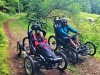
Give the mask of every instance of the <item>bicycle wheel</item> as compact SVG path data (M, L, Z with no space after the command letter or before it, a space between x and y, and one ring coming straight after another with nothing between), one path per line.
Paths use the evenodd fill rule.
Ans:
M89 51L88 50L89 54L89 55L94 56L96 53L96 49L95 45L91 42L86 42L85 44Z
M50 36L48 39L48 43L53 51L56 51L57 49L58 43L57 45L56 37L54 36Z
M58 69L60 70L64 70L67 69L68 64L66 56L62 53L57 53L57 57L58 56L62 58L61 64L59 66L58 64Z
M34 75L35 73L35 65L33 60L30 56L26 56L24 60L24 66L26 74L27 75Z
M22 51L21 46L19 42L17 42L17 50L18 54L17 54L20 58L20 56L22 53Z
M71 64L76 64L78 61L78 54L75 50L75 49L71 47L71 48L68 49L67 55L69 62L73 63Z
M23 40L23 48L28 55L30 52L29 40L28 37L25 37Z

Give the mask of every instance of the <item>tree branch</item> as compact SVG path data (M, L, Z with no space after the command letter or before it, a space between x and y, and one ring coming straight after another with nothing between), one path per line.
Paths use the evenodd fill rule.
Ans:
M2 10L10 11L8 9L1 6L0 9L0 10L4 11Z
M58 2L52 7L51 11L50 9L49 11L45 16L44 18L48 16L53 10L57 9L61 9L66 6L72 4L70 3L75 3L73 2L72 2L65 4L61 6L59 6L59 2Z

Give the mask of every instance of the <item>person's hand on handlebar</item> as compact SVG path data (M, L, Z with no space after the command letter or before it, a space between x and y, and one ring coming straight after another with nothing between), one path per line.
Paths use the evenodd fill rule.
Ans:
M77 34L81 34L81 32L77 32Z

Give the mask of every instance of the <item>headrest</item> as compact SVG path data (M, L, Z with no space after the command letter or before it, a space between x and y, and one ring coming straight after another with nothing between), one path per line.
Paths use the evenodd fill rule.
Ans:
M36 24L32 26L31 29L37 31L38 30L42 32L43 32L44 37L46 35L46 31L43 29L37 24Z
M33 25L32 25L31 29L34 30L41 30L41 27L37 24Z
M60 24L62 21L60 19L58 20L53 21L56 23L54 24Z

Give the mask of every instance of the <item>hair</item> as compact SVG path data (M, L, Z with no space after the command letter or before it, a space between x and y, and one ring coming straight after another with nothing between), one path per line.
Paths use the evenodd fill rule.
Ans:
M43 32L39 32L35 35L38 37L41 37L40 33L41 34L42 33L43 34ZM43 36L44 36L45 35L43 35Z
M40 35L40 32L39 32L35 35L38 36Z

